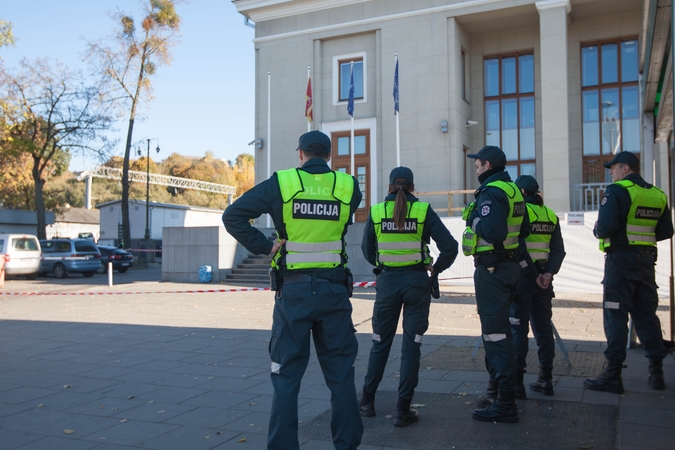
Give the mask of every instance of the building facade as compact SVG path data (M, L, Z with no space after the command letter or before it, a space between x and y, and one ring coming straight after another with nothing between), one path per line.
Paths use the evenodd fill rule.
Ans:
M37 211L17 210L10 210L0 208L0 234L26 234L37 235ZM55 217L53 212L46 212L45 215L47 228L54 224Z
M146 225L150 232L150 239L157 243L161 241L164 227L205 227L222 226L221 218L222 210L183 205L154 202L150 202L146 216L146 202L142 200L129 200L129 216L132 242L124 248L145 248L144 238ZM100 243L108 245L120 245L122 220L122 200L115 200L95 205L100 212Z
M313 121L310 127L327 133L333 141L332 167L351 173L351 118L347 110L350 82L354 77L354 170L365 196L356 221L366 220L368 206L382 200L387 192L388 173L397 163L397 125L393 95L395 62L398 58L400 163L415 171L417 192L443 192L477 188L473 162L464 156L488 144L501 145L509 160L507 168L513 177L529 173L538 179L548 205L559 211L595 209L609 176L602 166L617 151L628 150L642 155L644 178L664 187L667 182L667 146L654 146L654 128L644 130L640 47L644 13L650 8L638 0L293 0L233 0L239 12L255 24L256 80L256 138L262 139L263 147L256 150L256 182L277 170L297 166L296 141L309 125L305 115L308 66L312 84ZM448 198L442 195L421 196L440 211L447 210ZM464 196L453 196L454 207L464 205Z

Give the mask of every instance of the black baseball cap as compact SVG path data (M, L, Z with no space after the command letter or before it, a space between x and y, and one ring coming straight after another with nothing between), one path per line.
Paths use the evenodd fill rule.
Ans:
M529 175L522 175L517 177L515 183L519 189L523 189L528 192L539 193L539 187L538 183L535 178Z
M492 166L505 166L507 163L505 154L499 147L490 145L482 148L478 153L474 154L467 154L467 158L479 159L482 161L489 161Z
M395 168L391 171L389 179L389 183L393 185L397 179L405 179L408 184L413 184L414 182L413 176L413 172L407 167L400 166Z
M614 156L612 160L602 165L606 168L611 168L611 166L618 163L631 164L635 164L639 163L639 160L635 154L631 152L627 151L623 151L618 153Z
M323 153L330 154L331 148L331 142L329 137L325 134L317 130L316 130L305 133L299 137L298 150L308 151L316 153Z

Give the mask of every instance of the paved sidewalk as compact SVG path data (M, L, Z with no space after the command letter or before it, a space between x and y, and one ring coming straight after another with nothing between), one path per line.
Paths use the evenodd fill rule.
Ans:
M208 294L167 293L198 289L205 285L162 283L136 278L112 290L144 294L41 296L0 295L0 447L4 449L264 449L272 394L267 349L270 334L273 298L270 292L239 292ZM482 424L468 419L476 398L485 387L487 378L479 355L475 361L463 356L465 366L448 367L438 355L472 352L480 329L474 300L470 288L443 286L443 296L432 303L430 327L424 339L421 378L414 403L419 404L420 422L404 429L395 429L387 417L395 404L401 337L396 339L377 400L378 417L365 420L364 450L455 448L541 448L547 434L559 433L556 448L670 449L675 439L675 361L670 354L665 363L667 390L653 392L646 383L647 363L640 349L630 349L624 373L625 396L587 391L582 386L584 374L557 374L554 398L528 392L529 400L519 402L520 424ZM604 341L600 296L567 294L555 300L554 321L571 355L600 359ZM316 357L312 357L299 396L302 449L333 449L327 428L320 426L331 404ZM360 392L370 347L370 320L374 298L374 289L356 289L353 317L360 344L356 384ZM95 286L76 282L54 286L49 279L39 281L42 289L57 292L107 292L106 280L94 277ZM35 292L37 285L13 279L1 292ZM669 326L665 302L659 311L664 327ZM527 373L526 385L537 376ZM411 435L421 437L411 444Z

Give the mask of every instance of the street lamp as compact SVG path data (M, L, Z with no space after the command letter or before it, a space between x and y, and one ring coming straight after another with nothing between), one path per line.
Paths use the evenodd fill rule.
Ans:
M160 149L157 138L147 138L147 149L146 172L146 216L145 239L150 239L149 220L149 160L150 140L156 140L157 142L156 152L159 153ZM138 148L137 154L140 156L142 152Z

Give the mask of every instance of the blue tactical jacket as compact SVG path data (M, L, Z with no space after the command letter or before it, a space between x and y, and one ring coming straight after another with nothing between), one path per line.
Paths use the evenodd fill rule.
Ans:
M627 218L631 203L630 195L624 187L614 184L610 184L605 191L598 214L598 220L593 230L595 237L599 239L610 238L612 243L607 252L638 250L633 247L629 246L626 232ZM657 241L668 239L673 236L673 223L671 217L670 208L666 206L657 223L655 232ZM637 173L626 175L625 180L629 180L641 187L652 187Z
M488 187L487 184L496 181L512 181L507 171L502 171L493 174L488 177L475 192L475 199L476 205L474 209L466 222L466 226L471 226L476 218L481 219L476 223L475 231L478 237L492 244L502 242L506 239L508 232L507 220L510 211L509 206L509 202L504 192L500 189L496 187ZM530 224L528 214L525 214L521 225L519 237L520 244L517 253L520 257L523 253L527 253L524 240L530 233Z
M269 213L280 238L284 240L287 236L283 220L283 203L276 173L268 179L258 184L246 192L231 205L226 208L221 219L227 231L231 235L249 251L254 254L270 254L273 244L264 233L251 225L250 219L256 219L265 213ZM314 158L304 163L301 169L309 173L325 173L331 171L326 161L320 158ZM350 219L348 223L351 224L351 218L361 202L362 194L355 179L354 193L350 205Z
M458 244L447 228L430 206L428 209L424 224L424 230L422 238L425 243L429 244L432 237L440 252L438 258L433 265L435 273L439 273L450 267L455 260L458 254ZM375 233L374 224L369 213L365 226L362 242L362 252L366 260L373 266L377 266L377 238ZM395 201L397 194L388 194L384 201ZM418 200L413 194L406 194L407 201L416 201ZM402 267L397 270L410 270L410 267Z
M559 271L566 254L560 226L560 221L558 221L551 237L549 257L546 264L546 272L556 275ZM535 279L538 277L539 273L535 267L529 254L527 251L522 255L529 266L524 269L524 273L530 278ZM526 203L537 204L536 196L529 196L525 198Z

